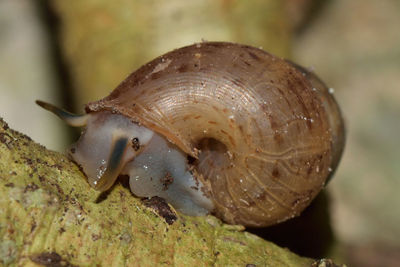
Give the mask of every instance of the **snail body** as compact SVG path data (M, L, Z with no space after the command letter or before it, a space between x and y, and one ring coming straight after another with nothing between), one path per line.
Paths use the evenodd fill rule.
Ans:
M344 127L338 106L326 87L314 74L292 63L276 57L260 49L239 44L216 42L204 42L175 50L159 57L132 73L108 96L101 100L87 104L86 115L79 116L68 113L43 102L38 102L41 106L52 111L72 125L79 126L86 125L86 129L80 139L71 149L71 156L83 168L90 185L100 190L108 190L120 173L129 175L131 191L136 195L143 197L161 196L177 210L190 215L214 214L228 223L259 227L277 223L297 215L308 205L321 189L338 164L344 146Z

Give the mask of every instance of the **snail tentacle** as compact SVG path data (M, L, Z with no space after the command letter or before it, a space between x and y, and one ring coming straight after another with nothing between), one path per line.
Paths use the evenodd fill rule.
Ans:
M82 127L86 125L88 120L89 116L88 114L81 115L77 114L74 114L55 106L46 102L40 100L36 100L36 104L37 104L43 108L53 113L68 124L69 125L75 127Z
M123 159L129 142L129 138L125 136L118 136L114 135L114 139L111 148L111 150L107 165L103 173L95 180L91 181L91 185L97 190L104 191L108 190L114 183L126 163Z

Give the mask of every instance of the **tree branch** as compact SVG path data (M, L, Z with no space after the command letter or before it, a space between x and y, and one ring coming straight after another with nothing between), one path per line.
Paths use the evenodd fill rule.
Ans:
M191 217L178 214L156 201L144 202L133 196L123 183L117 183L106 196L101 196L87 184L86 179L77 166L64 155L49 150L34 142L30 138L11 129L0 118L0 263L22 266L38 264L49 266L91 266L95 265L114 266L155 266L163 265L190 266L245 266L250 263L259 266L310 266L312 260L300 257L288 251L244 231L242 227L226 225L213 216L199 217ZM167 210L167 218L162 217L164 210Z

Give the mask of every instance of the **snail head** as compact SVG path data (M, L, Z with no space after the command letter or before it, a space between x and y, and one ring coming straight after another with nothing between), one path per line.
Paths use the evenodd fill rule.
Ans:
M84 131L77 143L73 144L70 150L70 154L74 161L78 163L82 168L88 179L89 184L94 188L101 191L105 191L111 187L123 169L127 162L131 161L149 141L153 137L153 132L134 123L125 116L105 111L97 112L81 115L74 114L50 104L40 101L35 102L45 109L55 114L69 125L76 127L85 127Z

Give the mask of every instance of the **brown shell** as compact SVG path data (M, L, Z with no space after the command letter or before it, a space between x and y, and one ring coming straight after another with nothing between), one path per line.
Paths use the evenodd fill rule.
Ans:
M110 110L127 116L166 137L188 154L195 174L205 185L205 193L210 196L216 207L214 213L228 223L252 226L267 226L298 215L320 191L330 173L339 160L344 142L343 124L337 104L325 86L312 74L297 66L254 47L230 43L205 42L181 48L159 57L135 71L106 98L87 105L87 112Z

